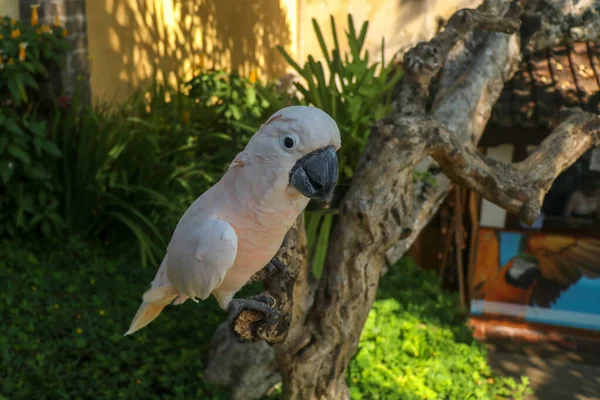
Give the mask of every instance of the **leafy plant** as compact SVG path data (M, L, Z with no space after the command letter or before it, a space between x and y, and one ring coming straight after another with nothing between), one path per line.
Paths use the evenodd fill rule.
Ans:
M0 245L0 340L2 348L0 390L0 398L13 400L70 398L77 399L191 399L224 400L229 398L224 390L207 384L202 375L208 354L211 335L225 315L214 300L172 307L153 324L132 336L123 336L140 302L140 296L154 276L155 269L139 269L139 261L127 244L106 246L92 245L77 241L67 241L54 249L47 245L11 240Z
M56 169L56 179L62 186L61 211L71 236L76 235L86 239L101 237L107 239L132 238L138 243L142 264L155 264L164 253L165 246L171 232L181 215L194 199L217 181L237 151L231 136L205 130L203 107L175 88L153 85L149 91L136 91L123 108L116 109L105 104L93 107L80 103L79 89L73 99L73 105L69 111L58 115L55 125L55 141L60 144L64 156Z
M360 341L358 353L350 363L348 377L352 399L448 399L452 400L475 399L524 399L531 391L527 377L522 377L520 384L511 378L499 376L493 373L487 361L485 347L473 340L471 332L458 312L458 296L443 291L438 278L433 272L420 270L411 258L404 258L382 279L377 299L367 319Z
M66 37L68 30L58 25L53 26L47 25L32 24L28 24L5 16L1 18L0 25L0 91L4 105L18 106L33 105L39 94L40 83L50 78L48 69L51 65L63 63L65 54L69 47Z
M0 236L13 236L39 230L48 238L58 237L65 225L57 212L57 193L60 188L52 182L53 165L61 156L60 150L48 136L48 125L45 120L42 101L45 97L46 83L50 77L48 68L61 62L68 47L66 39L66 30L59 26L37 25L37 21L31 25L4 16L0 21Z
M389 113L392 90L402 76L401 72L392 60L387 64L384 57L384 38L382 38L381 57L380 62L371 62L368 50L364 48L369 23L365 21L358 32L352 17L349 13L346 35L349 52L343 53L340 47L336 29L335 19L331 15L331 23L334 45L331 50L327 47L319 24L313 19L313 27L325 60L325 67L321 61L317 61L311 55L302 68L282 47L277 47L290 66L294 68L302 78L304 83L294 82L299 94L298 102L313 105L327 112L339 125L343 147L338 152L340 175L338 190L348 186L368 139L372 125ZM306 220L308 244L313 273L316 277L320 277L323 267L335 210L326 212L306 211ZM279 107L284 106L279 99Z
M203 119L205 123L205 130L226 133L233 139L236 146L241 149L270 115L276 111L284 100L273 91L271 85L264 86L254 78L250 79L245 78L234 72L228 72L220 70L211 70L203 72L189 81L186 86L190 97L203 106Z
M312 20L315 33L319 42L325 61L325 67L321 61L317 61L311 55L302 68L281 46L277 47L285 59L303 79L304 83L293 82L299 92L301 102L315 106L327 112L339 124L343 146L338 153L341 174L340 183L347 183L351 178L368 139L372 125L390 112L391 91L402 76L400 71L393 61L386 63L384 56L385 41L382 37L381 60L377 62L370 62L369 51L364 48L369 23L365 21L362 25L360 31L356 30L352 17L349 13L346 36L350 53L342 53L338 40L334 17L330 16L334 45L331 50L327 47L320 27L315 19Z
M139 304L141 294L153 277L155 270L137 268L139 261L127 243L103 245L70 240L55 248L42 243L13 240L0 243L0 319L0 345L3 351L0 361L0 397L17 400L69 398L178 399L198 398L212 400L230 398L225 390L206 383L202 376L213 332L225 316L214 299L172 307L155 322L132 336L123 336ZM457 296L443 292L434 273L421 271L409 259L405 259L387 273L381 284L378 298L369 316L359 344L359 352L350 363L348 381L353 399L521 399L530 391L525 377L520 382L493 374L487 364L484 347L473 341L471 333L458 313ZM241 297L258 293L260 284L244 289ZM270 398L279 398L275 392Z

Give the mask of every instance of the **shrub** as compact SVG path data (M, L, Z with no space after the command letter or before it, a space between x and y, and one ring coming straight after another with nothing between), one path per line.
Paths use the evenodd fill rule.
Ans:
M67 46L65 29L59 26L31 25L5 17L0 20L0 236L13 236L39 229L46 237L51 238L61 231L63 223L57 212L58 201L56 195L59 187L55 185L51 178L55 161L60 158L61 153L58 148L48 136L48 125L45 120L48 104L44 99L52 101L52 95L48 96L50 75L48 69L58 65L63 59Z
M156 264L164 254L164 249L175 224L192 201L217 180L235 154L231 136L204 130L203 111L201 107L176 88L154 85L149 91L139 90L120 109L102 103L92 107L79 102L80 96L76 92L71 109L65 113L58 113L55 123L55 140L60 146L64 156L57 165L55 179L65 188L61 194L61 211L71 236L78 236L84 239L102 238L133 240L137 242L143 264Z
M78 101L81 97L77 91L73 98L73 104L68 112L56 114L54 137L65 156L57 164L55 178L63 187L60 210L71 236L77 235L84 239L101 238L115 240L125 239L137 242L143 265L156 264L164 254L164 249L177 222L187 207L202 193L219 180L236 154L243 149L250 136L248 129L242 121L252 123L266 118L268 113L273 112L271 104L259 95L255 88L258 84L222 71L209 71L196 76L191 82L173 87L155 84L149 88L136 91L119 109L102 103L92 108Z
M212 333L225 315L213 298L199 304L189 302L179 307L170 307L152 324L131 336L123 336L141 301L141 295L154 275L155 269L140 269L134 253L125 246L97 246L71 241L55 249L23 242L11 242L0 245L0 332L1 360L0 399L20 400L69 398L78 399L227 399L226 393L207 384L202 378Z
M207 70L192 79L185 85L190 97L203 106L205 127L209 131L227 133L241 151L251 136L269 116L277 110L276 105L269 101L264 92L265 87L254 76L245 79L236 72L228 72L221 70ZM275 97L275 92L269 94ZM267 90L272 91L269 86Z
M134 253L127 244L93 245L71 239L56 249L30 242L8 241L0 244L0 319L0 345L4 351L0 363L0 399L112 398L117 399L228 399L225 389L209 385L202 379L212 334L225 315L212 298L198 304L187 302L183 305L169 308L153 323L131 336L123 336L140 302L140 297L155 274L155 269L140 269ZM420 270L406 258L382 279L378 298L369 316L359 344L359 351L349 365L348 379L353 399L522 399L527 387L526 377L522 384L493 374L486 361L484 347L473 341L470 331L457 312L457 297L442 291L434 274ZM260 283L244 288L240 296L252 295L260 290Z
M355 27L352 17L349 13L347 37L349 52L342 54L339 44L334 17L331 15L331 23L334 47L330 51L327 47L320 27L315 19L312 20L315 33L319 42L325 61L325 66L310 55L302 68L281 46L277 47L286 60L302 78L305 83L293 82L300 93L300 102L315 106L327 112L339 125L343 145L338 154L340 166L340 182L344 184L351 180L374 123L389 114L392 90L403 75L392 59L388 64L384 57L384 38L382 38L380 62L371 62L368 50L363 49L369 23L365 21L358 32Z
M358 352L349 366L348 378L352 399L384 399L388 400L435 399L463 400L468 399L523 399L530 391L527 378L522 377L522 383L494 374L487 362L485 346L474 341L471 332L458 312L458 300L455 294L442 291L438 278L432 272L420 270L410 258L405 258L382 278L377 300L370 312L361 336Z
M320 27L315 19L312 20L315 33L323 53L325 66L310 55L302 67L281 47L277 47L290 66L294 68L301 78L301 82L293 82L298 92L298 99L286 100L315 106L327 112L339 125L342 142L342 147L338 152L340 174L337 192L342 192L348 187L370 134L371 128L374 123L389 114L392 90L402 76L402 72L394 63L393 59L387 64L384 57L384 41L382 37L381 58L380 62L371 62L368 50L364 46L369 24L365 21L358 32L349 13L346 36L349 52L342 53L336 31L335 19L331 15L331 25L334 45L331 50L327 47ZM324 211L306 211L308 247L313 275L319 279L322 273L330 234L337 210ZM283 101L279 100L279 107L284 105ZM270 97L269 93L265 91L265 96Z

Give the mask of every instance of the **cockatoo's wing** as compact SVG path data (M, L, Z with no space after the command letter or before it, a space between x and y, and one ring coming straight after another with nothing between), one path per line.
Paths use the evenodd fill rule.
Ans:
M600 277L600 239L580 238L564 236L551 236L533 235L526 240L525 251L535 256L539 264L540 271L543 278L534 292L532 301L537 305L549 307L551 303L555 302L561 294L583 276L594 279Z
M193 300L197 298L204 300L210 296L211 292L220 285L229 269L233 266L237 252L237 236L233 227L228 223L217 218L212 217L197 225L192 221L180 230L174 237L169 246L168 251L169 256L167 270L167 278L170 284L177 289L179 293L186 295Z
M170 244L166 255L152 283L152 287L144 293L142 302L126 334L130 334L144 327L157 318L165 306L172 304L182 304L188 297L195 301L197 297L203 300L209 297L212 291L220 285L228 271L232 266L235 260L237 252L237 236L232 226L225 222L216 218L210 218L201 223L193 220L176 231Z

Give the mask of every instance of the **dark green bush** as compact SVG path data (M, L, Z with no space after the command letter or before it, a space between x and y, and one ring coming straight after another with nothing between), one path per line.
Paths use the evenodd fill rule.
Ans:
M55 141L60 144L64 156L56 169L55 178L64 188L61 197L61 214L66 222L70 235L90 239L98 237L129 240L133 239L137 242L143 264L157 264L175 225L187 207L201 194L220 179L235 155L242 150L250 136L246 129L232 123L241 120L252 123L266 118L271 111L269 103L257 94L253 84L235 75L217 71L210 71L197 76L190 84L175 88L155 84L148 90L139 90L119 109L103 104L92 107L78 103L76 93L71 109L66 113L58 113L55 125Z
M56 196L59 188L52 180L52 167L61 154L57 146L48 136L47 112L46 105L43 101L47 97L49 74L48 69L62 62L67 48L66 31L62 27L34 26L5 17L0 20L0 237L13 236L39 229L48 239L61 231L63 223L57 212L58 201Z
M393 88L403 75L401 71L394 63L394 59L386 63L383 50L385 46L382 38L381 51L381 60L374 61L370 58L369 51L364 48L369 23L365 21L358 32L350 13L347 18L348 30L346 34L349 52L342 53L337 35L334 17L331 16L331 31L333 35L333 46L330 50L326 44L320 27L315 19L311 20L324 57L325 65L310 55L302 67L281 47L277 47L288 63L302 78L301 82L293 83L299 92L301 103L315 106L327 112L339 125L343 145L338 153L340 168L340 182L344 184L350 181L369 137L372 125L390 112L391 96Z
M12 241L0 244L0 345L2 352L0 362L0 399L163 399L227 399L226 388L215 388L202 380L212 334L225 315L212 298L198 304L188 302L181 306L169 307L155 322L131 336L123 336L140 302L140 297L155 273L155 269L141 269L133 251L126 245L91 245L72 240L53 250L41 244ZM360 343L358 353L349 366L348 381L353 399L521 399L527 385L494 375L486 362L484 347L473 341L471 333L457 313L457 296L442 291L434 275L420 270L406 261L396 266L382 279L378 298L368 318ZM256 284L242 290L241 296L254 295L261 287Z
M0 398L13 400L48 399L228 399L223 391L207 385L202 378L211 335L225 315L218 307L214 298L198 304L192 303L170 308L152 324L132 336L123 336L140 303L141 295L154 275L155 269L141 269L134 253L121 246L92 247L76 242L69 242L53 250L47 246L20 242L0 244L0 347L3 353L0 362Z
M458 312L458 300L456 294L443 291L436 275L431 272L420 270L410 258L405 258L382 278L377 299L369 315L362 334L357 354L350 364L348 376L352 399L416 400L421 399L459 400L472 399L521 399L530 392L527 377L522 378L522 383L516 383L514 379L498 376L492 372L486 358L486 350L483 345L473 340L472 333Z
M310 55L303 66L292 58L282 47L278 48L288 63L301 77L300 81L293 83L297 91L297 98L285 99L289 102L311 105L322 109L335 119L340 129L342 147L338 152L340 173L338 190L348 188L365 146L374 123L389 114L391 110L391 95L393 89L403 75L401 70L394 64L394 60L387 62L384 57L384 41L382 37L382 46L381 59L374 61L370 58L369 51L364 48L369 22L364 22L358 31L351 16L347 15L348 29L345 33L349 51L342 53L336 31L335 18L330 16L333 48L327 48L322 31L316 20L312 21L315 34L322 50L324 62L317 61ZM334 213L328 213L307 211L306 218L308 245L313 274L317 278L321 276L328 245L330 230L334 223ZM283 101L275 99L279 107L284 105ZM265 95L268 99L270 94L265 91Z

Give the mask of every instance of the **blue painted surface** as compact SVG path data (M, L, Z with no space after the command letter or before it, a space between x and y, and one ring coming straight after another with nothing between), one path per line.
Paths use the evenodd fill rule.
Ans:
M525 319L530 322L535 322L572 327L596 330L600 330L600 279L591 279L582 277L578 282L566 290L549 309L536 307L528 307ZM499 238L499 264L501 269L516 255L520 252L520 247L524 234L513 232L498 232ZM481 314L481 310L477 307L472 309L472 314Z

